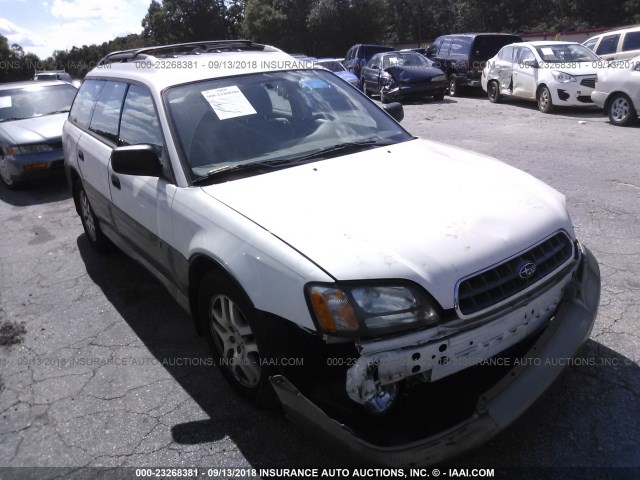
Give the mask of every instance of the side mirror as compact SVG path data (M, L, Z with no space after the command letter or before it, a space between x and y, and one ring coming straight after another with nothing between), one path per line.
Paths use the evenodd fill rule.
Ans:
M393 102L383 106L383 109L393 118L400 123L404 118L404 112L403 105L398 102Z
M138 145L118 147L112 151L111 158L111 165L114 172L119 174L141 176L161 177L162 173L162 166L156 150L152 145L142 144L144 145Z

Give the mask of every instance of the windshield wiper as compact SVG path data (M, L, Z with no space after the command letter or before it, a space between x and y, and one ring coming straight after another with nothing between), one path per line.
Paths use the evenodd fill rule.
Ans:
M294 161L298 162L313 159L325 158L336 153L342 153L349 151L353 153L373 147L380 146L389 146L397 142L378 140L364 140L366 141L350 142L346 142L322 149L307 155L301 157L297 157Z
M228 165L216 168L209 171L205 174L194 179L192 183L195 185L205 183L215 177L246 170L258 170L264 168L276 168L282 166L303 163L309 160L324 158L333 154L348 151L357 151L377 146L381 146L390 145L397 142L374 140L367 140L356 142L348 142L332 146L301 157L297 157L264 161L245 163L234 165Z

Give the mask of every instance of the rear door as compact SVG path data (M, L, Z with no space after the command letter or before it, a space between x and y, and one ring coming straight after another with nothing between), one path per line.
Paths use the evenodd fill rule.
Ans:
M527 46L515 47L514 55L515 61L513 65L512 82L513 80L513 95L524 98L535 99L538 74L536 58L532 50Z
M603 36L598 45L596 49L595 53L601 57L605 60L614 60L617 56L617 52L621 34L613 34L609 35Z
M172 250L170 246L173 238L171 219L171 203L177 187L166 178L126 175L114 173L109 163L107 175L113 207L113 214L116 227L128 246L147 261L167 278L172 278L171 269ZM145 86L131 85L128 90L123 105L119 133L118 146L145 144L152 145L169 168L161 129L156 108L151 94Z
M112 223L110 212L111 203L108 176L108 167L112 149L116 146L118 131L118 125L122 103L127 87L126 82L110 81L105 81L101 89L98 100L93 110L87 131L79 138L77 154L84 187L95 214L108 225Z

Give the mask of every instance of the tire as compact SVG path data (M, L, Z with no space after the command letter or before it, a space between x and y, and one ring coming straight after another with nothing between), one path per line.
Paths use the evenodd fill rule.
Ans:
M384 87L380 87L380 99L381 103L386 104L390 102L391 101L389 97L384 93L383 88Z
M99 222L91 206L81 181L77 180L74 184L73 194L78 208L85 234L90 244L94 250L100 253L106 253L114 250L114 245L103 233L100 227Z
M451 76L449 80L448 86L448 90L449 96L454 97L455 97L460 95L459 88L457 85L455 76Z
M440 94L437 94L433 96L433 99L436 101L442 101L444 98L444 93Z
M537 97L538 109L543 113L549 113L553 112L554 108L550 91L548 87L544 86L540 87L537 93Z
M626 95L622 93L618 93L613 95L611 99L608 103L607 110L609 118L611 124L617 126L629 126L636 122L638 119L637 113L630 98Z
M11 190L18 190L24 187L24 183L12 179L10 175L6 158L0 156L0 179L5 186L7 188Z
M498 103L502 100L502 95L500 94L499 85L497 81L493 80L488 83L487 88L487 94L488 98L491 103Z
M264 362L269 353L268 338L263 327L258 320L255 309L244 294L224 276L215 272L209 272L202 280L199 290L199 319L220 370L225 378L241 395L264 408L277 408L279 401L268 379L277 372L270 362Z

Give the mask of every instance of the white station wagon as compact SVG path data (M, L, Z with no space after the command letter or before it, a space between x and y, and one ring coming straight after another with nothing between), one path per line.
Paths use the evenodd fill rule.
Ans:
M545 391L566 364L552 359L572 357L591 332L599 301L600 279L597 261L576 238L563 196L540 181L492 158L412 136L397 123L403 116L402 105L391 104L382 109L346 82L322 68L309 68L277 49L245 40L193 43L112 53L87 75L73 105L63 135L67 175L88 241L101 252L115 245L150 270L193 317L197 330L208 337L221 372L238 391L262 405L281 404L290 418L313 429L334 446L378 464L410 466L438 462L486 440L513 421Z

